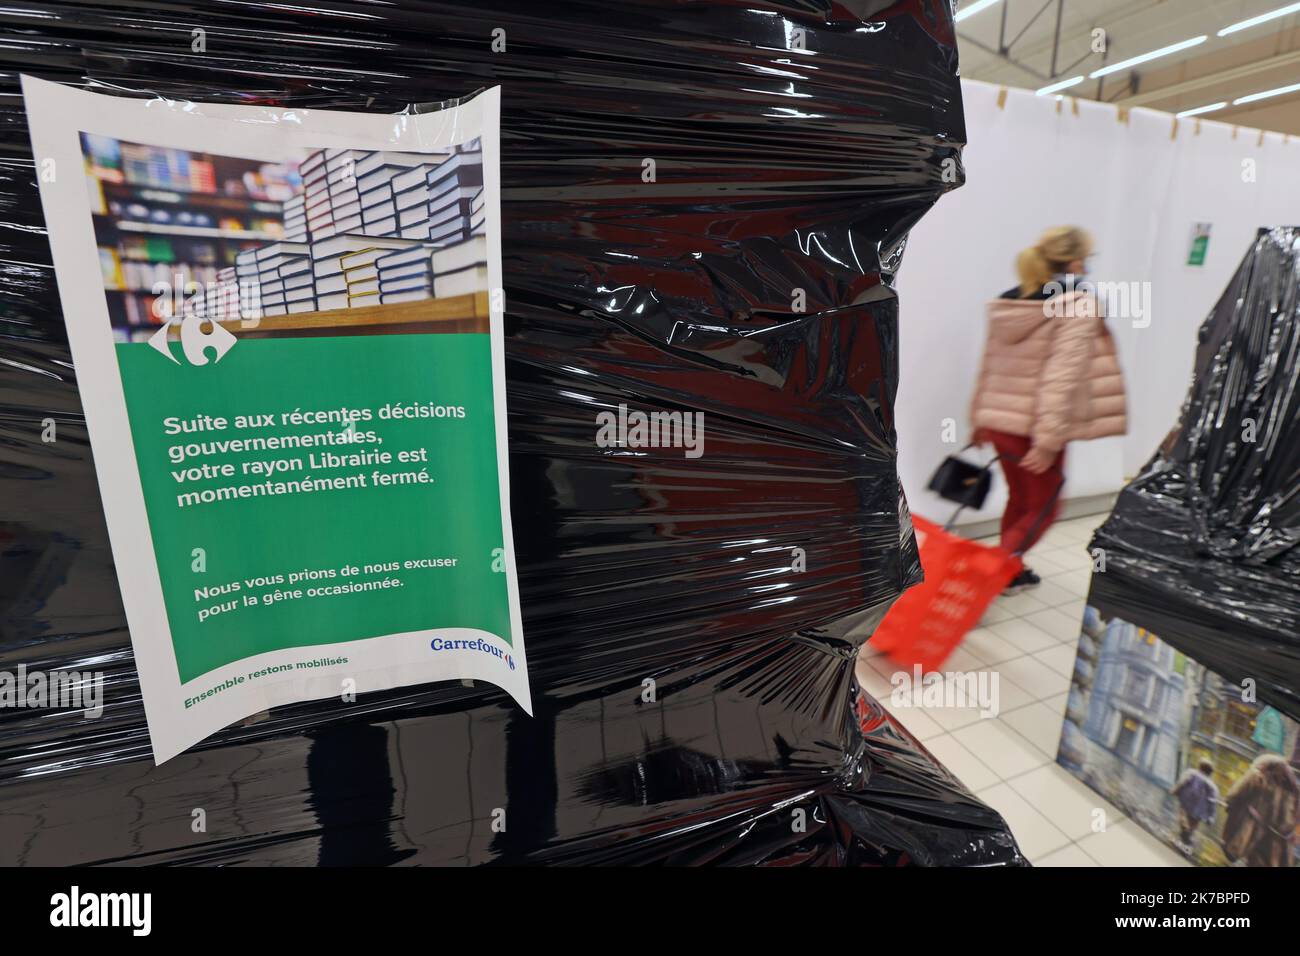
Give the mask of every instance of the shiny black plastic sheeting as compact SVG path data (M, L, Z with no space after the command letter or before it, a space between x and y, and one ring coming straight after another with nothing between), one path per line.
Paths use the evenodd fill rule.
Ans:
M1200 331L1193 382L1177 428L1137 478L1124 489L1110 518L1099 530L1092 545L1105 550L1105 572L1093 576L1092 604L1141 626L1236 684L1250 679L1261 700L1300 720L1300 535L1300 228L1263 229Z
M972 797L855 685L855 652L893 599L921 573L894 465L898 306L892 282L910 227L959 179L963 124L951 10L946 0L784 0L641 2L47 3L0 8L3 158L0 162L0 500L2 665L104 671L108 706L97 722L61 712L0 711L0 860L9 863L443 863L1022 864L1002 819ZM17 82L19 72L121 95L393 112L503 86L503 216L512 508L536 717L529 717L492 686L445 684L274 709L154 768L115 577L107 540L48 254ZM677 449L634 455L596 447L596 413L619 406L705 412L705 456L686 461ZM58 441L42 442L43 420L56 420Z

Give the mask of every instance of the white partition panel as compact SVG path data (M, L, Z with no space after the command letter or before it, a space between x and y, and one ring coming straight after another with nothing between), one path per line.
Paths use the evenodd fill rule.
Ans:
M973 81L963 82L967 119L966 186L944 197L913 231L897 282L902 302L901 383L897 406L901 475L913 510L943 520L953 508L924 489L933 468L968 439L967 409L982 343L986 302L1015 284L1014 256L1049 226L1074 223L1092 231L1098 244L1091 278L1100 283L1120 283L1133 294L1126 315L1111 317L1130 394L1130 433L1125 437L1070 445L1066 498L1115 492L1144 463L1173 424L1190 379L1196 333L1260 226L1300 224L1300 144L1280 135L1139 109L1122 116L1115 107L1090 101L1060 100ZM1203 266L1187 265L1194 226L1202 221L1213 224L1208 256ZM965 513L963 523L997 517L1006 499L1000 480L982 512ZM956 420L956 443L944 442L946 419Z

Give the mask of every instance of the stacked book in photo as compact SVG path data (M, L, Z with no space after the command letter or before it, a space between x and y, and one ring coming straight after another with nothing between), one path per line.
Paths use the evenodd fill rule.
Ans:
M452 155L443 163L429 170L422 196L427 217L427 238L436 243L454 243L467 238L474 229L475 204L479 202L481 211L483 181L481 152L465 152Z
M383 237L360 235L338 235L312 243L312 270L319 311L380 304L379 272L376 263L379 258L396 250L404 250L417 243L397 237Z
M303 182L307 229L311 240L325 239L342 233L359 232L362 226L360 198L356 172L357 164L368 156L371 151L348 149L315 151L299 166Z
M425 244L380 256L376 261L381 305L430 298L442 298L484 291L488 288L486 235L469 236L460 242L439 245Z
M350 149L315 150L299 166L304 192L284 203L285 239L237 256L237 281L267 316L340 309L458 295L487 290L486 249L482 153L477 145L446 154L423 154Z
M283 205L284 211L284 238L289 241L304 242L308 240L308 234L305 204L305 195L299 194L286 201Z
M224 321L237 320L242 317L237 272L235 268L227 267L218 271L215 280L201 283L197 291L185 296L183 315L196 315L207 320Z
M317 311L316 294L312 266L311 245L306 242L293 242L285 240L240 253L236 258L236 275L245 288L255 282L262 314L272 316Z
M429 170L442 162L447 157L405 153L375 152L358 166L363 225L361 231L366 235L420 239L428 239L427 230L422 233L413 227L412 210L419 203Z

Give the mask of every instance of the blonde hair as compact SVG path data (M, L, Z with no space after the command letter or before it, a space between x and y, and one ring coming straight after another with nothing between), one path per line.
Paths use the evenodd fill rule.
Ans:
M1091 235L1080 227L1063 226L1051 229L1044 233L1035 245L1024 250L1017 256L1016 267L1022 296L1028 296L1037 293L1070 262L1087 258L1093 252L1093 243Z

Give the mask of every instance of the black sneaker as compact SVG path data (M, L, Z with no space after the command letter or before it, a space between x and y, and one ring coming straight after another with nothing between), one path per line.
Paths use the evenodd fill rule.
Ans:
M1003 596L1011 596L1033 588L1041 584L1041 578L1034 572L1026 567L1012 580L1002 592Z

